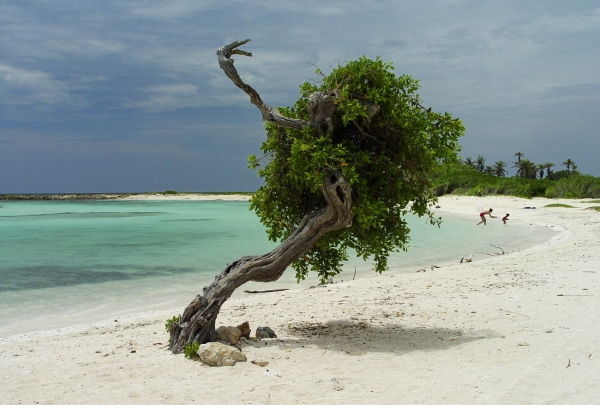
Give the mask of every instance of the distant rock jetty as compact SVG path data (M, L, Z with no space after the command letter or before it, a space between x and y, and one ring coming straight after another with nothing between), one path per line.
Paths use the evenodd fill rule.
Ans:
M129 196L132 194L4 194L0 195L0 201L34 200L105 200L112 200Z

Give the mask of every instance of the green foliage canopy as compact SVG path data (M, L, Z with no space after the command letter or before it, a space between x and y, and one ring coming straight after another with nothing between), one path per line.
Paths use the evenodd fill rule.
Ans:
M432 170L441 164L457 161L458 139L465 132L461 121L452 117L450 113L437 113L422 106L418 93L418 81L407 75L395 76L392 64L363 57L358 60L339 65L328 75L321 74L323 80L317 84L306 82L300 86L300 97L292 107L279 108L281 113L291 118L309 119L307 108L308 97L315 91L337 91L336 110L333 117L334 129L331 133L321 133L309 127L300 130L281 127L266 123L266 141L261 145L264 157L249 156L249 167L257 169L265 184L251 197L251 207L266 227L270 239L276 241L286 239L305 215L326 206L326 202L320 190L324 176L334 170L340 170L353 189L353 226L327 234L316 243L307 254L293 263L298 281L304 279L310 271L316 271L322 280L339 273L350 248L364 259L372 258L377 273L387 269L387 259L390 252L405 250L409 239L409 230L403 217L409 212L421 216L427 216L430 223L439 225L440 219L434 217L428 209L437 199L429 193L428 177ZM370 120L357 95L378 105L382 110Z

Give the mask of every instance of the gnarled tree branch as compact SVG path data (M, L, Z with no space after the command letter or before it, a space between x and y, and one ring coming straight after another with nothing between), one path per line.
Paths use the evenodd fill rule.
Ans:
M251 103L258 107L261 112L263 121L267 121L279 126L297 129L302 129L307 127L311 127L317 130L321 133L331 133L334 128L332 117L337 108L335 100L339 98L339 94L338 90L334 90L322 92L314 92L309 97L307 106L310 119L307 121L300 119L289 118L283 115L275 108L271 107L264 103L257 92L249 85L243 82L234 66L234 61L230 56L237 54L252 57L251 53L238 49L242 45L246 44L251 39L247 39L242 41L236 41L228 45L218 48L217 53L219 64L225 73L233 82L238 87L250 96ZM358 100L365 108L368 118L370 119L380 112L380 107L368 100L362 95L353 93L349 96Z
M250 96L251 103L258 107L262 115L262 120L270 122L279 126L301 129L307 126L307 121L299 119L294 119L281 115L278 110L264 103L257 92L250 86L242 81L234 65L234 59L230 59L233 54L238 54L251 57L251 53L236 48L247 43L251 39L247 39L242 41L236 41L228 45L218 48L217 53L219 64L225 73L233 82L237 86Z

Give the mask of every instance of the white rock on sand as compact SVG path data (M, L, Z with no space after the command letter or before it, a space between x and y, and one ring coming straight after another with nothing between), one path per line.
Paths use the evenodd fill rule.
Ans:
M160 404L167 403L240 404L466 404L597 404L600 397L600 213L582 209L594 203L501 197L472 198L447 196L440 199L441 212L464 212L474 216L474 228L478 218L475 208L479 202L500 212L511 212L510 220L526 220L563 229L553 241L529 250L417 273L398 275L389 274L312 289L299 289L226 302L217 325L237 325L248 319L251 328L268 324L279 336L275 339L240 344L249 361L216 369L171 353L164 348L168 340L163 324L173 311L138 314L84 328L26 335L0 340L0 396L2 404ZM564 202L577 208L543 208L547 203ZM250 361L270 363L261 368ZM537 206L535 210L522 210L523 206Z

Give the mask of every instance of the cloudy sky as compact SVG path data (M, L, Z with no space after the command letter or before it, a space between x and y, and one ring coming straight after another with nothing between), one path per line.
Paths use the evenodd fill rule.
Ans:
M581 172L600 176L600 7L597 1L468 1L454 0L354 1L290 1L122 0L116 1L0 0L0 193L191 191L253 191L261 182L246 166L247 154L256 153L264 135L259 112L219 69L215 54L216 49L235 40L252 39L243 49L254 53L254 58L237 57L236 67L244 79L254 87L269 105L289 105L296 99L300 82L315 79L313 63L326 71L339 60L379 56L394 63L397 73L407 73L420 80L423 103L438 111L448 111L463 120L467 131L461 142L463 157L483 155L489 164L501 159L511 165L518 150L536 163L554 162L557 166L570 157Z

